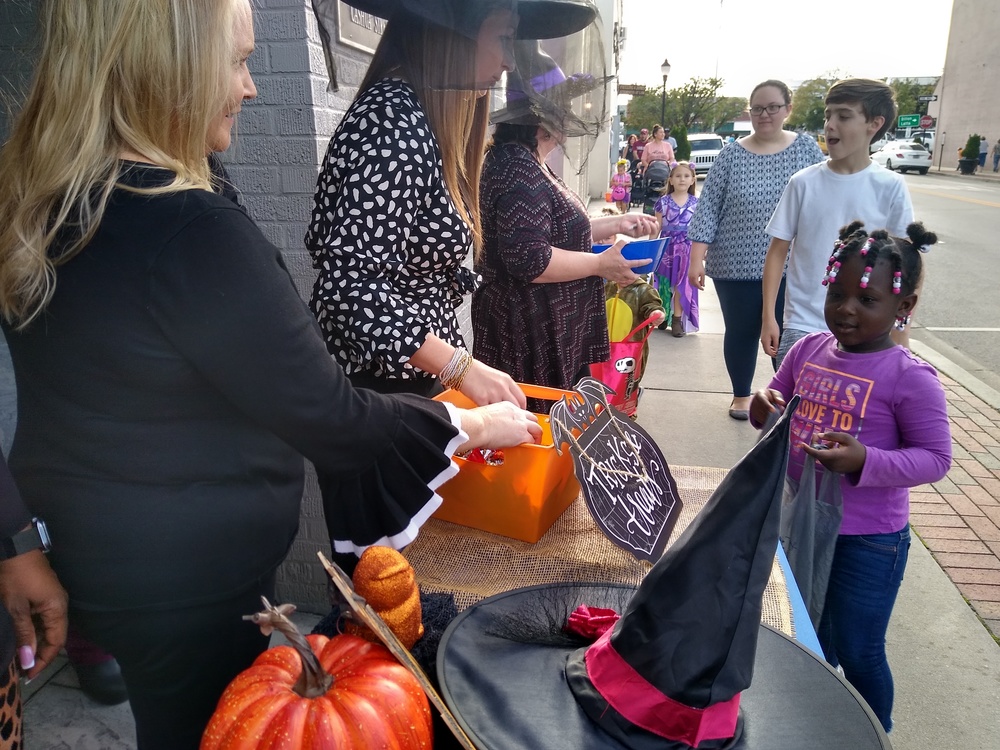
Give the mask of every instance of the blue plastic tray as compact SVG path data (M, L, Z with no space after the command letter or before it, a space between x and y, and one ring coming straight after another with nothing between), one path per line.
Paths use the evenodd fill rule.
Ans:
M641 260L647 258L652 258L652 263L632 269L636 274L650 274L657 266L665 249L668 237L648 240L635 240L624 245L622 249L622 255L626 258L632 260ZM593 245L593 253L599 253L608 249L611 245L607 244Z

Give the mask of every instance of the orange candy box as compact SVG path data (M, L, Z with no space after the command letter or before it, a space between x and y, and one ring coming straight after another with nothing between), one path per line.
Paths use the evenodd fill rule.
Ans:
M439 488L444 503L433 516L439 519L532 543L537 542L580 493L580 487L574 473L572 458L567 448L560 457L554 448L548 415L538 415L542 430L541 442L536 445L527 444L503 449L504 464L496 466L455 457L460 472ZM526 397L557 401L572 392L528 384L519 384ZM449 390L434 398L462 408L471 408L476 405L460 392Z

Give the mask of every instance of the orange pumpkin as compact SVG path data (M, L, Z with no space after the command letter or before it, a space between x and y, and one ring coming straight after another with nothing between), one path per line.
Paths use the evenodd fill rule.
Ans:
M383 646L351 635L340 635L331 639L320 635L301 636L296 629L290 636L283 623L271 620L269 624L282 631L293 645L273 647L259 656L252 666L237 676L225 691L203 737L200 750L298 750L302 749L373 750L428 750L432 747L431 718L427 697L416 678Z

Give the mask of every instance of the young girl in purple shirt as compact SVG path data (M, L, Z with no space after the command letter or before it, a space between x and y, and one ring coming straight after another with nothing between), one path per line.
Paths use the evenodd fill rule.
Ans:
M795 344L767 388L754 395L749 417L757 427L796 393L802 398L793 418L788 476L797 481L809 456L840 476L844 510L818 633L826 660L841 668L889 732L892 725L893 682L885 652L886 631L906 563L909 546L909 487L935 482L945 476L951 464L951 438L944 391L933 368L890 340L892 326L904 327L916 302L922 267L920 251L937 241L919 222L907 226L908 239L892 238L882 229L868 234L859 221L843 228L822 283L828 287L823 315L830 332L812 333Z

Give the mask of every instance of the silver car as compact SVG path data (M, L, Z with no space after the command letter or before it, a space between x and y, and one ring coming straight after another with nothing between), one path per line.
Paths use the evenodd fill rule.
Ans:
M870 157L877 163L891 170L899 170L902 174L913 169L921 174L926 174L931 166L931 154L923 145L911 142L896 141L885 144Z

